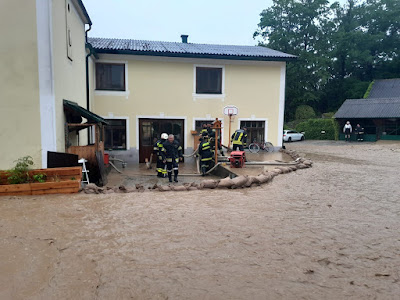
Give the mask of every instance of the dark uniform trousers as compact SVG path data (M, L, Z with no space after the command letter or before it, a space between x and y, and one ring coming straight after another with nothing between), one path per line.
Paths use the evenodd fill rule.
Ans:
M206 172L213 167L215 163L213 159L214 155L211 144L207 141L203 141L199 146L200 164L202 174L205 175Z
M183 159L182 148L177 141L172 142L174 143L170 143L167 139L167 141L163 143L163 159L165 159L167 167L167 171L169 180L172 181L172 169L174 172L174 179L177 183L178 170L179 164L179 160L182 156Z

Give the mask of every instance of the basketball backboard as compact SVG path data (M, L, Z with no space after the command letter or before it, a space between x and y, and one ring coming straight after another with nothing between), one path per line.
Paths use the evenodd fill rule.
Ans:
M238 114L238 108L235 106L225 106L223 110L223 112L224 114L230 116L228 115L233 116Z

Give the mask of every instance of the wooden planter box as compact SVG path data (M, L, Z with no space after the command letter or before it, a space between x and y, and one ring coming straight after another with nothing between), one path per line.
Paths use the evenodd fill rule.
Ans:
M33 183L17 184L8 184L7 179L8 175L6 171L0 171L0 196L13 195L33 195L54 194L61 193L66 194L78 192L81 186L82 168L80 167L68 167L66 168L36 169L28 172L31 177L36 174L46 174L47 176L46 182L41 183L37 182Z

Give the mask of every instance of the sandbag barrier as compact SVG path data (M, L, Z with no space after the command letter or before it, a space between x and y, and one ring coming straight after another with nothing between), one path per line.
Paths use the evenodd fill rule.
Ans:
M313 161L305 159L301 157L293 150L281 149L280 151L286 154L299 163L295 165L285 166L278 166L270 171L264 171L260 174L256 176L251 176L243 175L232 178L227 177L223 179L215 180L212 179L204 180L198 183L194 182L181 185L155 185L146 189L142 184L136 184L135 187L128 188L122 185L115 187L98 187L94 184L88 184L83 190L84 193L89 194L101 194L124 193L143 192L147 190L164 192L169 191L189 191L207 189L228 189L249 188L255 186L259 186L271 182L273 178L281 174L286 174L298 170L312 167Z

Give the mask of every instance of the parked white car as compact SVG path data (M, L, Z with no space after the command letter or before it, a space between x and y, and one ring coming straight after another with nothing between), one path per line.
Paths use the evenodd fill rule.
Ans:
M284 130L283 133L283 141L287 142L298 141L303 141L305 138L303 133L300 133L296 131L292 130Z

